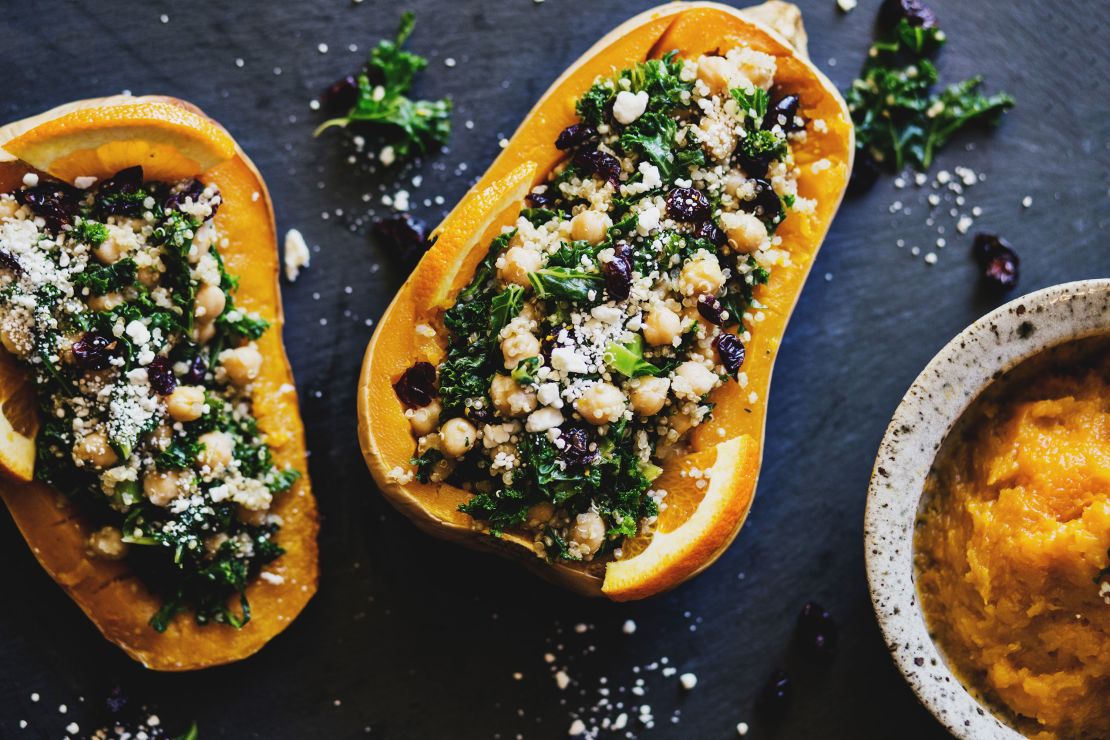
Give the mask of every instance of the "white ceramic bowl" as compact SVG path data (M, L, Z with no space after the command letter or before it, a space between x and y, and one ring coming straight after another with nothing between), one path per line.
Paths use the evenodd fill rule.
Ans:
M868 580L874 608L893 659L923 704L957 737L978 740L1009 740L1022 737L972 696L952 673L927 630L915 588L913 541L916 518L926 478L942 441L972 401L1002 373L1043 350L1075 339L1110 333L1110 278L1062 284L1029 294L1004 305L973 323L946 345L918 376L898 407L882 441L871 478L865 518L865 552Z

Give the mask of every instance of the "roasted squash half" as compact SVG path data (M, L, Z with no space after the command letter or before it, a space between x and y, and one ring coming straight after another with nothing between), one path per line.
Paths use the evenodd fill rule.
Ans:
M583 593L623 600L649 596L679 584L709 566L732 542L750 509L762 453L767 398L773 365L787 322L845 190L853 161L854 135L846 105L833 85L805 56L805 37L797 7L777 1L743 11L712 2L666 4L634 17L604 37L564 73L540 99L484 175L434 232L435 242L395 297L379 324L366 352L358 393L361 447L369 467L386 498L421 528L438 537L516 557L546 577ZM713 470L711 484L686 505L664 511L651 543L626 546L623 559L582 564L537 558L531 537L507 532L495 537L458 508L471 494L447 483L423 483L398 476L415 452L415 440L392 384L417 360L436 364L444 355L441 330L434 336L413 332L419 323L442 328L442 315L461 286L467 285L492 236L517 219L523 196L565 157L553 144L561 130L578 120L574 103L598 77L677 49L680 56L692 58L744 45L777 57L776 84L802 97L801 115L826 122L792 150L801 172L797 182L800 195L818 202L812 213L792 213L778 229L791 255L791 265L773 270L770 282L755 291L767 318L752 329L746 364L747 388L729 382L711 395L713 418L692 432L689 456L667 462L662 481L676 484L684 468Z
M92 558L86 553L91 530L64 496L38 481L0 480L0 495L39 562L106 637L148 668L167 671L191 670L232 662L253 654L292 622L317 588L317 511L307 474L304 434L291 369L282 344L283 313L278 282L279 264L272 204L260 173L224 130L192 105L172 98L116 96L75 102L0 128L0 192L12 192L33 168L7 149L14 139L37 127L52 126L51 146L67 131L93 132L92 143L106 145L71 160L77 167L109 167L112 171L136 164L151 165L156 159L174 171L196 169L187 173L219 187L224 202L214 219L228 243L220 248L229 272L239 277L236 304L269 320L270 328L257 343L264 360L252 394L253 412L278 465L288 465L302 473L292 489L276 497L271 511L284 521L276 538L285 553L266 568L281 578L255 579L246 590L254 615L240 630L223 624L198 625L189 614L181 614L160 634L147 623L160 606L160 600L129 568L127 562ZM199 131L187 132L202 144L179 151L160 149L159 132L180 141L173 129L185 113ZM0 383L7 385L25 383L17 374L2 373ZM53 149L38 146L32 159L51 158ZM130 137L146 136L141 143Z

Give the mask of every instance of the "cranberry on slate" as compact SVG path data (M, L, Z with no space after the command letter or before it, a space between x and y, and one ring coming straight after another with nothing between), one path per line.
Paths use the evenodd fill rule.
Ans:
M562 151L576 148L597 137L597 131L592 127L583 123L577 123L569 126L562 131L558 136L555 143L556 148Z
M706 220L699 225L695 233L696 237L710 241L716 247L722 247L726 243L727 239L723 231L711 220Z
M82 196L81 191L65 183L56 181L46 181L35 186L15 191L16 200L22 205L26 205L38 216L42 217L52 229L58 229L64 224L71 222L78 209Z
M713 294L703 293L698 296L697 303L697 309L699 313L705 320L714 325L720 326L723 321L723 314L724 310L719 300Z
M596 149L577 153L574 158L574 164L586 174L591 175L596 175L607 182L615 186L619 185L619 178L621 170L620 163L614 156Z
M770 106L770 110L764 118L762 125L763 130L770 130L777 125L786 133L795 132L804 129L804 122L801 126L795 121L800 103L800 96L793 94L785 94Z
M168 395L173 392L177 385L177 380L172 368L172 364L167 356L157 356L147 367L147 375L152 388L160 395Z
M722 364L730 375L737 374L745 361L746 351L744 346L736 335L728 332L723 332L714 339L713 345L720 357Z
M399 380L392 385L401 402L410 408L418 408L428 406L435 397L436 368L429 362L417 362L403 373Z
M77 366L84 370L102 370L109 367L111 358L115 355L118 348L118 341L114 338L110 338L97 333L89 332L73 343L72 350Z
M321 95L320 99L323 106L330 111L348 111L357 103L359 93L358 81L354 75L347 75L331 84Z
M407 212L402 212L389 217L376 220L372 227L372 233L378 238L383 240L396 251L398 256L405 261L415 262L426 248L426 228L423 222L414 218Z
M796 636L805 652L812 657L822 660L830 660L835 651L838 633L836 622L830 613L815 602L807 602L799 615L796 627Z
M881 165L867 149L857 149L856 156L848 187L848 193L854 196L863 194L872 188L877 181L882 172Z
M988 285L1001 290L1010 290L1016 286L1020 275L1020 258L1005 239L993 234L980 233L975 236L972 250L973 256L979 264L983 281Z
M679 187L671 190L667 195L665 199L668 215L674 220L684 222L699 222L708 219L710 212L710 205L708 200L702 192L694 188Z
M207 369L206 363L199 353L194 356L189 365L189 369L182 378L186 383L195 385L203 383Z
M614 255L613 259L603 262L601 267L604 276L606 293L612 300L624 300L629 297L633 273L630 258L631 251L626 243L619 243L614 248Z
M934 11L928 6L918 0L886 0L880 10L880 21L885 24L894 25L905 18L911 25L928 29L938 27L938 20Z
M757 709L769 717L778 718L784 716L789 705L792 692L792 682L788 674L783 670L779 669L774 672L761 692L757 701Z
M142 202L126 197L133 195L142 188L144 175L142 166L137 165L119 171L114 175L100 184L96 191L96 211L101 218L111 215L119 215L133 217L141 215L144 209Z
M566 443L560 452L560 456L569 467L583 468L596 460L598 454L596 450L590 451L590 437L586 430L578 426L571 426L563 431L560 438Z

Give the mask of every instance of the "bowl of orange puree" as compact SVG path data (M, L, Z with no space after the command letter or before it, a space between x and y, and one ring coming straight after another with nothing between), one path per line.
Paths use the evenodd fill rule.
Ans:
M874 607L892 657L924 705L958 738L1110 738L1110 280L1090 280L1055 286L1014 300L976 321L944 347L917 378L899 406L881 444L870 485L865 521L866 568Z

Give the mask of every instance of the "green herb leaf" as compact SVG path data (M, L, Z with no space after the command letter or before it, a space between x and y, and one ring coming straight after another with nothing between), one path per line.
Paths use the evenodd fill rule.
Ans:
M576 305L588 305L596 302L601 293L600 287L603 279L599 274L561 267L547 267L528 274L528 277L539 299L565 299Z
M88 288L90 294L96 296L102 296L108 293L121 290L135 283L137 272L137 267L135 261L129 258L123 258L112 264L106 265L98 265L92 264L83 271L74 276L73 283L76 288ZM82 222L82 224L91 223L96 222Z
M644 376L655 376L660 374L659 368L643 359L642 337L637 333L630 342L622 344L616 342L609 344L603 356L604 361L611 369L629 378L634 378Z
M346 116L328 120L316 129L315 136L332 127L344 127L353 122L362 122L379 126L384 140L392 146L397 156L404 157L413 152L424 153L433 146L446 144L451 130L450 116L452 105L450 99L432 100L413 100L409 96L415 74L426 67L428 62L425 58L402 49L415 24L414 14L406 12L402 16L394 41L382 40L372 51L364 72L358 76L358 100Z
M529 357L518 362L517 367L512 370L511 375L512 379L522 386L530 386L536 384L536 378L535 374L538 369L540 362L539 357Z

